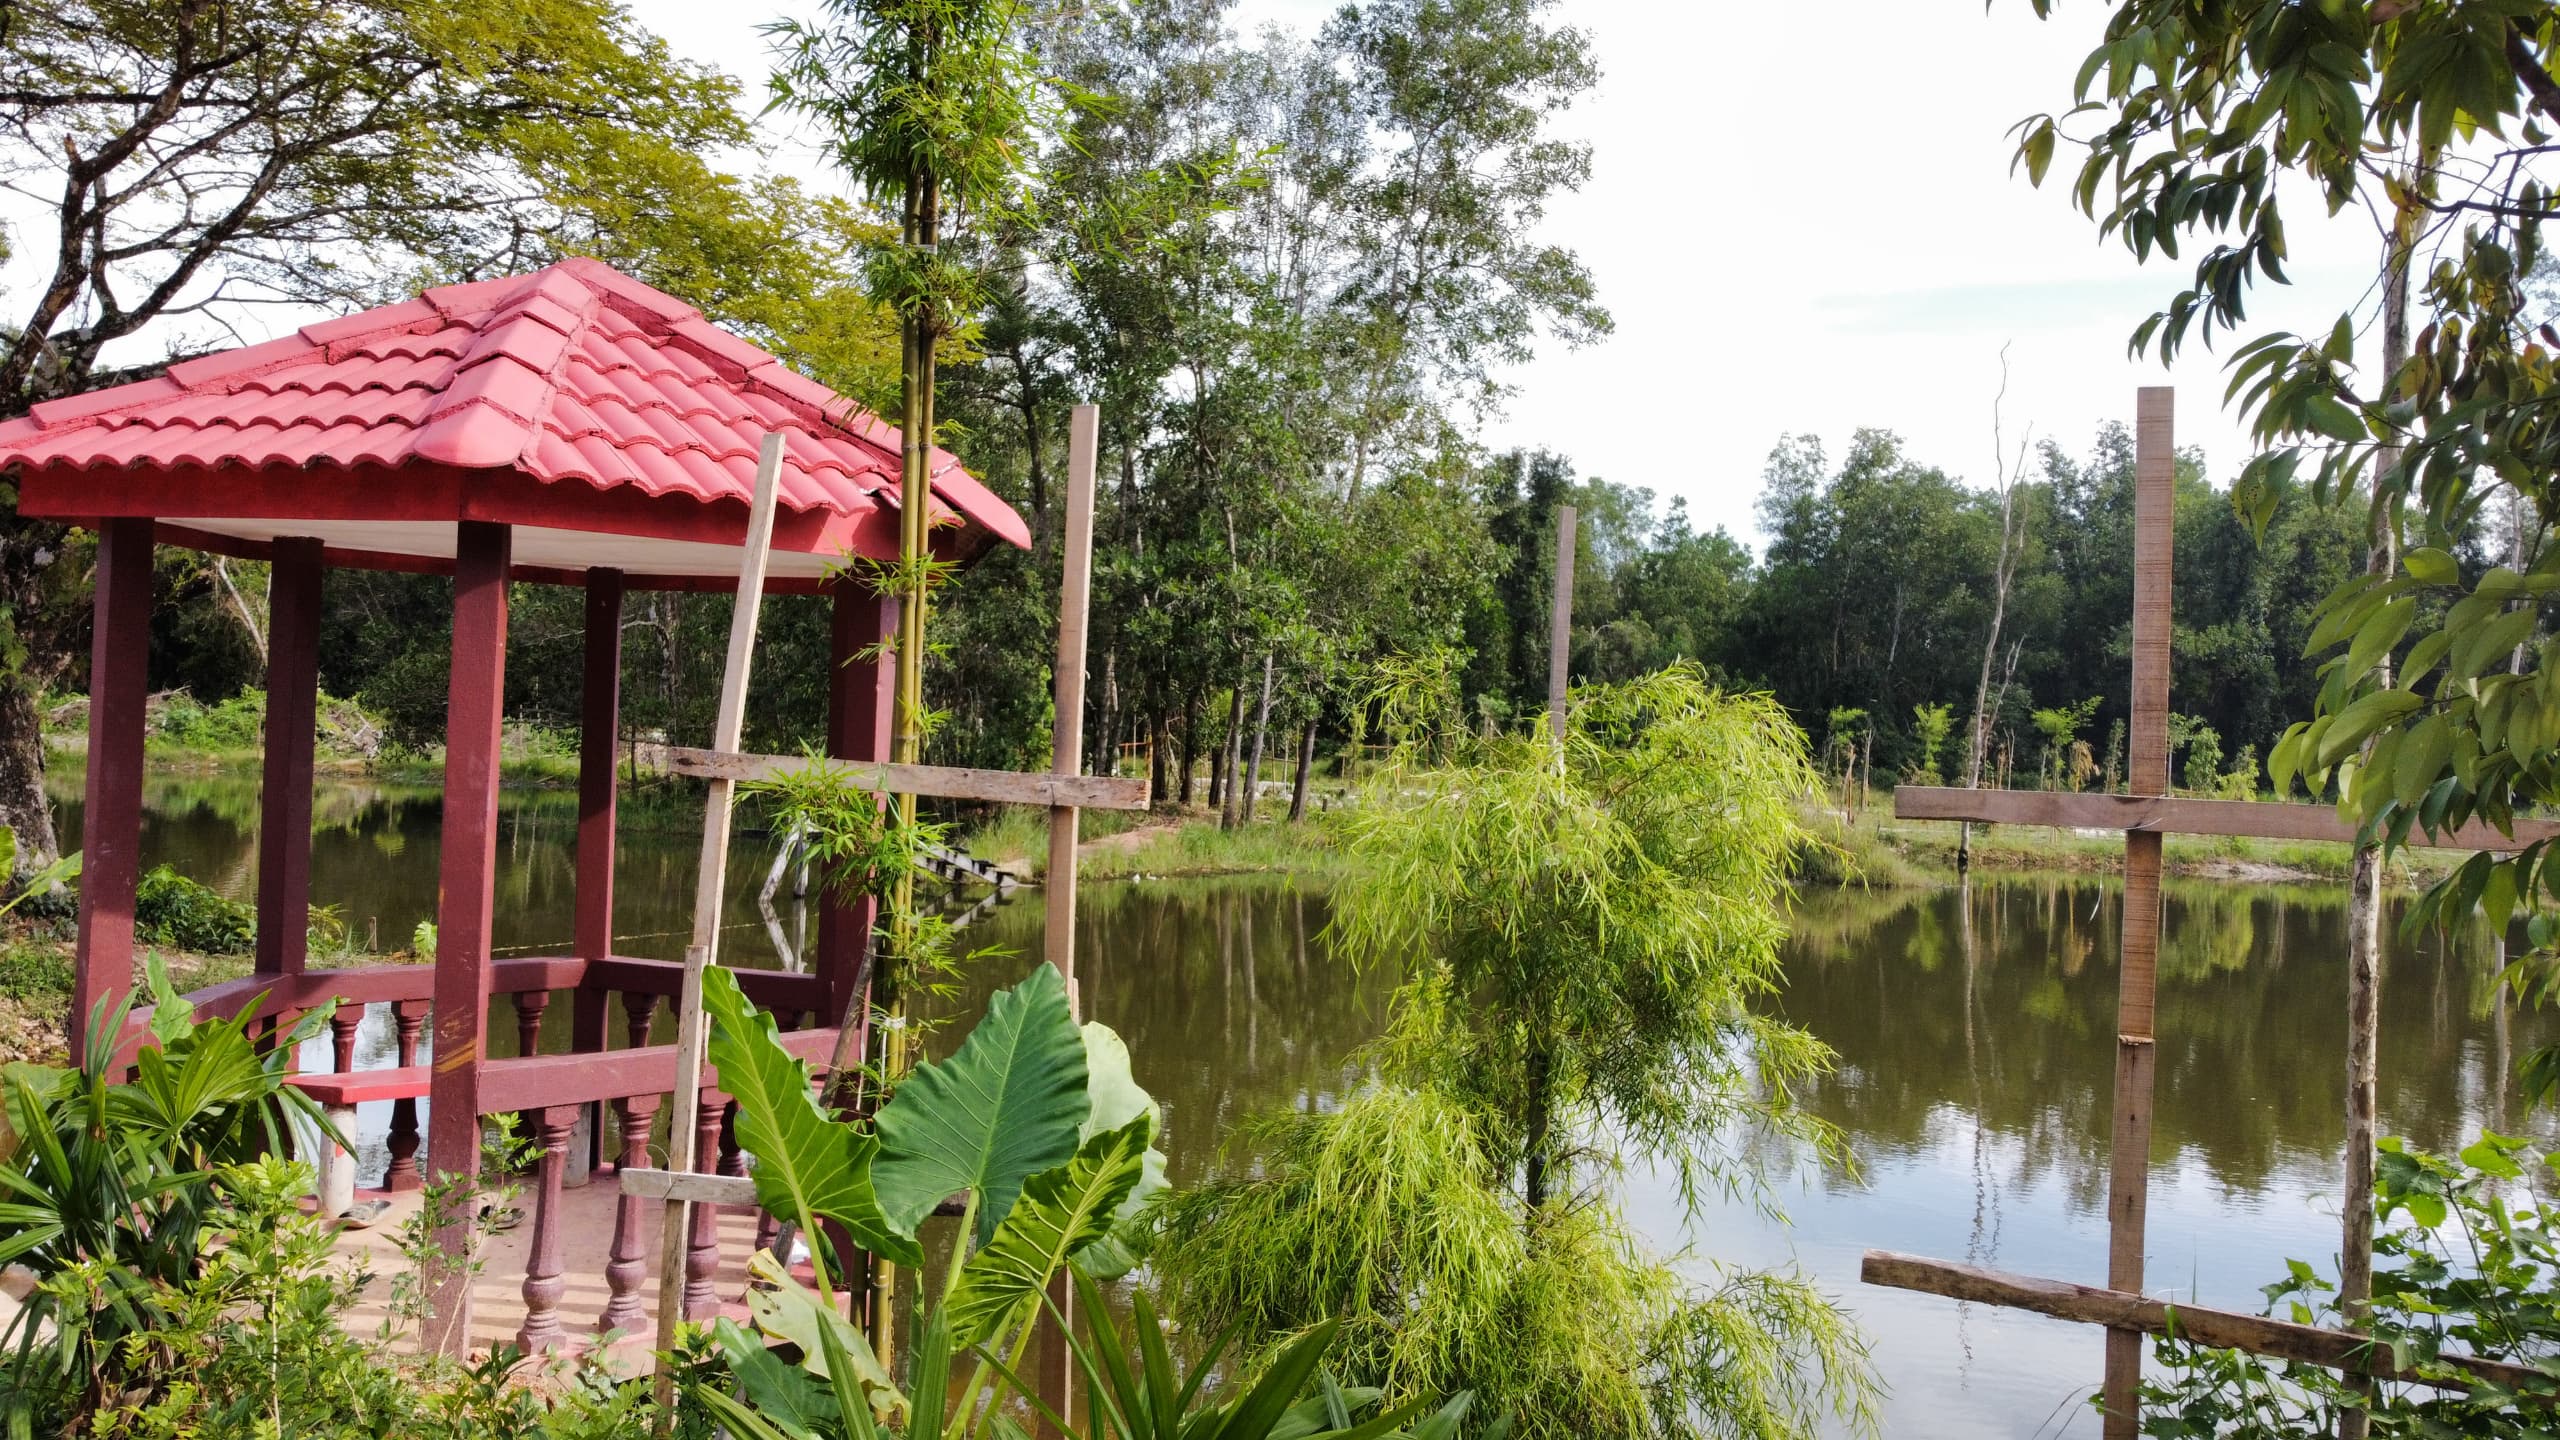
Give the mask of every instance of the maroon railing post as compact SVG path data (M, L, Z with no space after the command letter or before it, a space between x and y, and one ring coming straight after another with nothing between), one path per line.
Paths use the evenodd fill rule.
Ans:
M648 1319L640 1296L649 1272L644 1235L657 1207L649 1200L623 1192L617 1200L615 1228L605 1273L610 1298L596 1325L597 1331L635 1330ZM648 1166L650 1132L661 1103L656 1095L627 1097L619 1103L621 1121L620 1168L627 1170Z
M421 1141L415 1098L400 1097L393 1100L388 1142L389 1159L384 1187L393 1193L421 1189L422 1178L417 1159ZM424 1001L394 1001L392 1007L397 1037L397 1065L403 1069L416 1066L420 1039L429 1012Z
M565 1291L562 1260L561 1217L563 1182L568 1144L582 1105L550 1106L539 1112L539 1155L535 1193L534 1229L521 1293L526 1305L526 1317L516 1337L519 1347L530 1355L558 1347L564 1338L557 1307Z
M355 1051L358 1031L367 1008L361 1005L350 1007L342 1005L331 1013L328 1023L331 1032L333 1049L333 1073L348 1074L355 1070Z
M261 974L296 975L305 968L309 914L311 828L316 721L318 633L324 574L321 541L304 537L283 537L274 541L270 576L267 688L257 874L256 970Z
M658 1213L653 1202L624 1192L617 1199L614 1233L605 1274L610 1298L596 1325L598 1332L636 1329L648 1319L641 1302L641 1288L649 1272L645 1247L645 1230ZM625 1170L647 1167L649 1160L649 1137L660 1103L657 1095L629 1096L619 1103L621 1127L619 1168ZM656 998L647 994L624 992L628 1049L645 1047Z
M518 1056L531 1056L537 1054L541 1022L550 1001L548 991L517 992L512 998L515 1012Z
M154 522L148 518L116 518L100 521L95 566L87 776L85 786L83 861L72 1002L67 1026L72 1064L84 1063L89 1019L102 1001L111 1011L132 986L134 913L144 763L146 675L153 574Z
M688 1252L686 1256L682 1314L689 1320L708 1320L716 1315L719 1303L715 1283L719 1262L718 1226L721 1206L699 1202L692 1207ZM697 1164L705 1174L715 1170L726 1099L705 1091L697 1111L696 1150Z
M511 534L506 525L465 521L458 523L437 948L433 994L434 1057L427 1159L440 1176L469 1183L480 1174L481 1072L486 1035L497 810ZM439 1266L430 1277L430 1321L424 1338L438 1352L459 1357L468 1347L471 1303L465 1259L472 1243L470 1216L450 1215L437 1236L441 1252L455 1263Z

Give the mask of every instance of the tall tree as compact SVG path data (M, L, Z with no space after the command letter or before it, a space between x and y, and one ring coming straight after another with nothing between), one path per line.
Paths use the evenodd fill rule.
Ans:
M262 306L368 304L423 280L459 280L540 264L668 208L639 198L672 195L682 220L700 220L739 191L700 157L748 138L724 76L678 59L609 0L281 0L245 6L206 0L69 0L7 9L0 21L1 184L41 208L34 286L0 335L0 415L146 372L167 357L226 339ZM0 532L0 814L30 861L52 853L36 699L74 663L87 589L86 544L58 528L18 519L11 489Z

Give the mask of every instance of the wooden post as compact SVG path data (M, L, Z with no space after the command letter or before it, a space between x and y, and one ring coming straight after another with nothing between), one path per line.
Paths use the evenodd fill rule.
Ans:
M878 763L888 759L893 728L894 677L892 661L874 648L896 634L898 602L850 578L837 580L831 598L827 728L827 752L830 758ZM823 999L819 1024L844 1026L851 1022L850 1047L836 1068L858 1065L864 1059L863 1032L867 1021L869 978L865 965L880 906L874 897L846 901L829 891L821 897L819 939L813 966Z
M152 591L154 524L149 518L116 518L100 523L95 566L88 762L85 790L83 859L71 1013L67 1025L72 1064L85 1063L88 1025L101 1004L112 1013L132 987L134 899L137 886L145 733L146 671Z
M317 643L323 579L322 544L317 538L283 537L273 543L269 590L267 687L257 879L256 971L263 974L298 974L304 969L307 949L314 755L316 742Z
M1099 407L1081 404L1072 410L1058 646L1055 675L1053 773L1064 776L1081 775L1083 764L1084 694ZM1080 810L1064 805L1050 808L1049 853L1045 885L1045 954L1064 980L1071 1005L1081 1015L1075 968L1075 939ZM1044 1321L1038 1350L1036 1383L1048 1408L1062 1415L1070 1412L1074 1360L1064 1327ZM1072 1325L1073 1290L1062 1273L1049 1284L1050 1298L1067 1325ZM1054 1438L1059 1432L1043 1418L1039 1435Z
M693 941L686 951L679 998L675 1088L670 1123L670 1170L694 1170L706 1024L702 1003L703 971L715 958L724 893L734 781L715 777L709 782L694 906ZM714 748L733 751L739 746L784 445L780 432L768 432L761 443L714 736ZM683 1310L677 1298L685 1286L691 1204L679 1199L667 1207L662 1234L654 1387L661 1435L667 1434L673 1416L674 1378L671 1359Z
M480 1171L480 1080L486 1032L497 832L496 825L512 535L507 525L468 521L458 523L436 959L434 968L428 1161L440 1178L469 1183ZM467 1202L436 1234L445 1262L429 1274L430 1319L423 1339L437 1352L459 1358L468 1347L471 1301L467 1259L475 1237Z
M1551 736L1561 748L1566 716L1578 517L1576 507L1569 505L1559 507L1557 526L1557 554L1551 613L1550 670L1548 678L1548 715Z
M2154 1027L2163 835L2129 830L2126 841L2110 1179L2108 1286L2113 1290L2138 1293L2143 1287L2148 1171L2156 1058ZM2174 390L2145 386L2138 400L2129 790L2136 795L2164 795L2169 789L2167 728L2170 698L2171 590L2174 527ZM2107 1331L2103 1431L2108 1440L2132 1440L2139 1430L2138 1391L2143 1350L2143 1331L2116 1327Z
M582 1105L549 1106L537 1114L539 1153L534 1199L534 1229L530 1242L526 1275L520 1289L527 1311L516 1338L519 1348L532 1355L560 1347L564 1334L557 1308L567 1286L563 1274L561 1217L563 1182L570 1138Z

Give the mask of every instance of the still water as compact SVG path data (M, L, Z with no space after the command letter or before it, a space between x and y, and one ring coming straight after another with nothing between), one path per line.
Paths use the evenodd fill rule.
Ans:
M1860 1251L1876 1246L2086 1282L2101 1279L2118 889L2097 878L2041 878L1914 893L1818 892L1798 907L1782 1008L1838 1053L1838 1070L1807 1101L1846 1132L1861 1165L1845 1175L1735 1136L1729 1151L1775 1173L1790 1227L1737 1203L1687 1217L1663 1178L1632 1173L1626 1202L1642 1233L1708 1284L1720 1265L1797 1265L1857 1314L1890 1390L1886 1432L1898 1437L2095 1435L2084 1401L2100 1364L2095 1330L1857 1284ZM2289 1257L2331 1267L2343 1125L2343 887L2171 883L2164 934L2149 1274L2155 1294L2249 1310ZM1258 879L1094 884L1081 899L1079 953L1087 1010L1128 1037L1142 1082L1164 1102L1171 1176L1178 1185L1253 1161L1230 1140L1242 1119L1278 1106L1320 1107L1358 1081L1355 1050L1381 1027L1392 980L1348 975L1326 955L1321 891ZM2544 1016L2499 1014L2480 945L2392 942L2383 1015L2381 1116L2386 1130L2433 1148L2457 1147L2484 1126L2560 1139L2552 1124L2521 1111L2506 1080L2514 1054L2560 1037ZM316 804L313 899L394 948L433 907L438 864L435 793L325 782ZM501 836L496 940L501 953L558 953L569 937L575 809L567 796L510 792ZM144 856L245 898L253 879L254 785L175 779L150 787ZM680 815L666 829L627 828L617 861L618 950L671 958L680 955L697 835ZM789 964L807 923L782 886L769 915L758 902L773 842L750 834L734 850L725 955L735 964ZM1041 953L1037 897L999 907L968 935L998 952L952 1005L964 1013Z

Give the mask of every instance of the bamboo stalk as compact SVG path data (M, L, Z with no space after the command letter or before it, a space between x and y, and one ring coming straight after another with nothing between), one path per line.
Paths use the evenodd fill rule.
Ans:
M678 1009L677 1071L670 1125L670 1170L689 1171L697 1165L695 1113L699 1107L706 1024L702 1000L703 971L715 960L726 873L734 779L716 778L709 782L695 897L692 942L686 951ZM784 437L768 431L761 444L714 735L715 748L733 751L738 746L772 532ZM658 1354L654 1377L659 1433L665 1436L672 1422L674 1377L671 1358L682 1316L682 1293L692 1202L679 1195L666 1210L662 1235L656 1338Z

